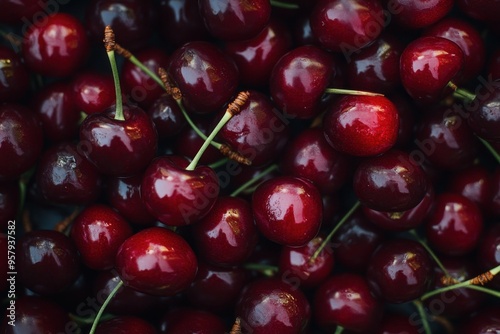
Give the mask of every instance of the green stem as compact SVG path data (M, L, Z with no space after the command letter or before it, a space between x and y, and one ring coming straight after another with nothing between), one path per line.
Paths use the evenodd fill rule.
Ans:
M213 163L209 165L208 166L213 169L219 168L220 167L227 163L230 160L227 158L222 158L224 159L220 159L220 160Z
M278 169L278 165L274 164L273 164L263 171L242 185L230 194L231 197L235 197L239 195L239 194L247 189L256 183L260 180L265 176L274 171Z
M111 292L107 297L106 299L99 310L94 320L90 331L89 334L94 334L97 327L104 311L105 309L109 303L113 298L121 287L123 286L124 282L120 280L117 285Z
M344 89L334 88L328 88L324 90L326 93L335 94L353 95L372 96L383 96L383 94L371 92L355 90Z
M247 263L243 265L244 268L248 270L257 271L263 274L268 277L273 277L279 270L279 268L275 266L271 265L255 263Z
M487 294L491 295L495 297L500 298L500 291L493 290L482 286L476 285L469 285L463 288L465 288L480 291Z
M299 9L299 5L297 4L288 3L275 0L270 0L271 5L274 7L288 9Z
M476 97L475 95L466 90L461 88L457 88L453 93L453 96L467 102L472 102Z
M207 137L195 124L185 110L180 100L176 100L180 108L180 109L189 125L195 132L198 136L204 140L207 140ZM211 141L210 144L219 150L221 146L221 144L215 141Z
M333 236L337 231L351 216L358 208L360 206L360 202L358 200L351 208L342 218L337 224L323 241L316 251L314 253L310 259L311 262L315 260L317 257L330 241Z
M500 165L500 155L490 143L482 138L478 137L479 139L482 143L489 151L497 161Z
M427 251L434 260L443 273L446 277L451 277L449 273L437 256L434 251L430 248L424 240L422 240L415 230L410 230L412 231L409 231L415 238Z
M418 312L421 318L423 327L426 334L430 334L432 333L430 328L426 313L426 312L421 302L417 300L416 299L413 303L417 309Z
M116 63L115 54L114 50L112 50L107 52L108 58L111 66L112 72L115 88L116 101L115 120L125 120L123 112L123 107L122 96L119 77L118 71Z
M140 69L157 83L160 87L164 87L163 83L157 74L152 71L141 62L133 55L132 55L127 59Z
M79 324L84 325L88 325L93 323L94 319L95 318L86 318L78 316L72 313L69 313L69 318ZM114 316L110 314L105 314L101 317L101 321L105 321L113 318Z
M338 325L337 326L334 334L341 334L343 332L344 328L342 326Z

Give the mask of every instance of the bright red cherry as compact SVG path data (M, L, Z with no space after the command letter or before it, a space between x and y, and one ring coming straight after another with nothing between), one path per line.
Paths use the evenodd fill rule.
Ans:
M73 96L73 100L79 111L82 111L88 114L98 113L109 108L115 104L115 94L112 76L98 72L85 71L79 73L74 77L72 82Z
M384 0L387 4L391 16L399 26L400 26L412 29L417 29L427 27L438 21L445 16L453 8L454 0Z

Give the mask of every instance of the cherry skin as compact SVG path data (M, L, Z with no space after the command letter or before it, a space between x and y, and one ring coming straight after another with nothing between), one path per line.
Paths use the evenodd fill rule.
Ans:
M97 72L86 71L84 72L80 72L72 79L73 99L74 103L80 111L82 111L88 114L98 113L109 108L115 104L115 93L113 80L111 76Z
M491 181L492 187L492 194L488 204L488 211L492 213L493 215L500 216L500 168L497 168L494 173Z
M500 142L500 135L498 129L500 125L500 88L499 83L497 80L494 86L494 90L489 94L486 97L478 95L472 103L473 109L467 119L468 124L473 131L479 136L489 141Z
M4 23L13 24L22 23L26 24L25 20L32 21L38 23L35 19L40 20L38 13L43 13L44 16L46 12L46 6L48 1L26 0L21 1L15 0L3 0L1 4L2 6L2 11L0 14L0 22Z
M7 231L8 227L8 222L14 218L17 214L19 209L19 185L15 182L2 182L0 185L0 233Z
M482 236L477 249L477 261L483 271L489 270L499 265L500 265L500 225L498 222L488 227L485 232ZM492 282L492 283L496 288L500 288L500 278L496 275Z
M385 152L391 148L396 142L399 125L399 118L397 109L391 101L382 96L344 96L327 109L323 122L323 129L326 139L333 148L343 153L358 156L374 156Z
M162 95L154 101L147 111L154 124L158 134L159 139L164 139L174 137L183 129L187 122L182 113L179 106L171 96L167 95Z
M500 9L500 5L496 1L472 0L458 0L457 3L460 10L469 16L477 20L487 21L494 22L498 19L497 15Z
M470 252L477 246L483 227L483 220L481 212L476 204L462 195L450 193L441 193L436 197L435 206L426 223L426 236L431 246L436 250L444 254L453 256L466 254Z
M500 307L493 305L491 305L481 309L477 312L471 317L467 319L460 324L460 329L459 334L477 333L482 334L494 333L500 331L500 317L498 316L500 313Z
M156 154L157 146L157 133L153 123L146 113L141 109L135 106L129 105L123 105L124 120L115 120L115 107L110 108L102 113L88 115L80 126L80 147L83 153L88 160L95 165L100 172L107 175L120 176L130 176L142 172L148 165Z
M491 75L493 80L497 80L500 79L500 49L495 49L497 50L493 51L489 58L489 60L486 73L490 74Z
M489 203L492 196L492 176L485 166L479 165L474 165L468 168L460 170L453 174L449 182L447 189L448 191L460 194L473 201L481 208L482 212L487 212Z
M25 95L29 87L29 77L26 69L19 56L12 50L4 46L0 46L0 102L16 102Z
M108 320L101 323L97 326L95 333L98 334L114 333L118 334L122 333L139 334L156 334L157 332L154 326L148 322L140 318L131 316L118 316L118 317Z
M121 216L108 206L98 204L94 204L85 208L74 220L72 226L70 235L81 256L83 263L88 267L95 270L101 270L112 269L118 249L125 240L133 234L131 227Z
M2 130L0 133L0 155L3 159L0 159L0 180L10 179L14 179L18 177L33 166L40 155L42 150L43 136L41 123L34 113L25 107L15 104L4 104L0 106L0 126Z
M293 333L302 333L307 326L311 315L310 306L306 298L300 290L293 288L284 281L277 279L257 279L246 286L239 298L236 309L236 315L240 317L243 331L256 334L273 333L280 333L284 334Z
M213 170L206 166L199 166L194 170L188 170L184 169L188 165L186 160L177 156L163 156L154 159L145 172L141 186L141 196L147 208L152 215L162 223L169 226L179 226L188 225L198 221L209 213L217 199L220 189L217 176Z
M464 56L462 51L458 45L451 41L441 37L428 36L426 37L421 37L408 44L401 55L400 64L400 72L402 84L410 96L417 102L421 104L430 104L438 101L445 93L451 90L446 88L450 81L459 81L464 64Z
M419 334L419 327L411 322L407 315L386 312L383 317L380 325L377 329L376 334L398 334L402 333L409 334Z
M378 295L390 303L403 303L419 297L427 290L432 278L433 264L427 252L417 241L400 239L393 239L382 244L375 252L372 256L367 271L367 276L371 289Z
M209 312L205 311L187 308L179 308L167 312L162 318L160 322L160 333L165 334L181 334L188 333L211 334L226 333L226 326L220 317Z
M253 195L252 201L252 205L256 226L263 235L270 240L282 245L293 246L300 246L304 245L314 238L318 232L322 218L322 203L321 196L316 187L306 180L299 178L287 176L280 176L264 182L258 186Z
M422 0L413 1L405 0L386 0L387 6L394 9L391 14L397 24L403 27L411 29L417 29L427 27L437 22L447 15L448 12L452 9L454 1L452 0L434 0L430 1Z
M115 266L125 285L149 294L167 296L174 295L186 289L194 280L197 270L197 259L189 244L180 236L165 228L153 227L142 230L128 238L120 247L116 256Z
M31 25L28 29L23 39L23 56L28 67L33 71L39 74L55 77L65 77L75 73L78 68L82 66L86 59L89 52L89 45L85 29L78 19L71 15L66 13L57 13L47 16L45 24L41 25ZM100 31L102 39L102 32L104 29Z
M382 313L382 303L377 297L373 296L365 278L357 274L344 273L334 275L329 278L316 289L314 296L314 302L313 307L315 311L314 316L316 321L320 327L332 330L335 325L342 326L344 329L357 331L366 331L377 324Z

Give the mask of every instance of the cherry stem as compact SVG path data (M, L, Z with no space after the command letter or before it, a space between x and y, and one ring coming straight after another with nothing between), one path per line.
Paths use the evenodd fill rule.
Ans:
M109 303L113 298L121 287L122 287L124 283L121 279L115 288L109 294L99 310L94 320L90 331L89 334L94 334L97 327L104 311L107 306Z
M336 88L327 88L326 90L325 88L325 93L335 94L352 95L372 96L384 96L383 94L371 92L355 90L344 89Z
M321 252L331 240L333 236L337 231L351 216L359 207L361 202L357 201L356 202L351 208L342 218L327 236L313 254L309 261L309 262L313 262L319 255Z
M466 288L483 292L484 293L489 294L495 297L500 298L500 291L493 290L482 286L476 285L469 285L464 288Z
M248 270L257 271L268 277L273 277L279 270L279 268L275 266L271 265L256 263L247 263L243 265L244 268Z
M64 233L64 232L73 221L80 212L81 210L81 208L77 207L71 214L60 221L55 225L54 230L59 232Z
M500 272L500 265L484 273L466 281L434 290L423 295L419 300L423 301L437 294L448 291L460 288L469 288L474 285L481 284L481 285L486 283L490 280L497 274ZM500 297L500 295L496 295L494 296ZM486 289L482 291L487 291Z
M344 328L342 326L338 325L337 326L334 334L341 334L344 330Z
M24 233L27 233L32 231L33 229L32 222L31 224L30 214L28 209L24 209L21 216L22 224Z
M230 194L231 197L235 197L255 184L268 174L278 169L278 165L274 164L273 164L257 175L248 181L243 184Z
M434 260L437 265L441 269L445 276L451 278L450 274L449 273L437 256L433 250L429 247L425 241L426 240L421 239L417 232L414 230L410 230L412 231L409 231L415 238L427 251Z
M422 321L422 324L424 328L425 333L427 334L431 334L432 333L430 328L426 312L421 302L417 300L414 300L413 303L417 309L418 312Z
M220 167L227 163L230 159L226 158L223 158L209 165L208 166L213 169L219 168Z
M231 329L229 334L242 334L241 327L241 319L238 317L237 317Z
M105 47L110 64L112 70L113 80L114 80L116 105L115 108L115 115L114 119L123 121L124 120L122 96L119 77L118 71L116 63L115 53L115 49L116 45L114 33L110 26L105 26L104 41Z
M453 92L453 96L462 100L464 100L467 102L472 102L476 97L475 95L464 89L458 88Z
M159 76L151 70L140 61L128 50L124 48L120 45L117 43L115 43L115 48L117 53L123 56L133 64L143 71L146 74L152 79L161 87L163 87L163 83Z
M482 143L489 151L492 154L499 164L500 164L500 155L490 143L482 138L478 137L479 139Z
M95 318L86 318L78 316L72 313L69 313L69 317L73 320L79 324L85 325L93 323L94 319ZM105 321L106 320L112 319L114 316L110 314L106 314L101 317L101 320Z
M290 9L299 9L299 5L297 4L288 3L275 0L270 0L270 4L275 7L279 8Z
M207 136L198 128L187 113L182 105L182 103L179 104L180 99L178 102L181 111L185 118L188 123L198 136L204 140L207 140ZM210 144L219 150L221 146L221 144L215 141L211 141Z

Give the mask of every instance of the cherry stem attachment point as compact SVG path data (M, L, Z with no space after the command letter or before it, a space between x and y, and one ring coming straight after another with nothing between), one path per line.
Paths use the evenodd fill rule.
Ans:
M278 169L278 165L274 164L273 164L257 175L242 185L230 194L231 197L235 197L258 182L259 181L264 177L270 173Z
M377 93L364 91L354 90L335 88L328 88L324 90L326 93L335 94L349 95L374 96L384 96L384 94Z
M97 327L106 307L116 294L123 285L124 283L121 279L118 283L110 293L107 297L106 299L99 310L94 320L90 331L89 334L94 334Z
M237 317L231 329L229 334L242 334L241 327L241 319L238 317Z
M116 103L115 116L115 120L125 120L123 112L123 107L122 96L119 77L118 71L116 63L115 53L115 49L116 45L114 33L110 26L106 26L105 31L104 37L104 41L105 47L110 64L112 71L113 78L115 87Z

